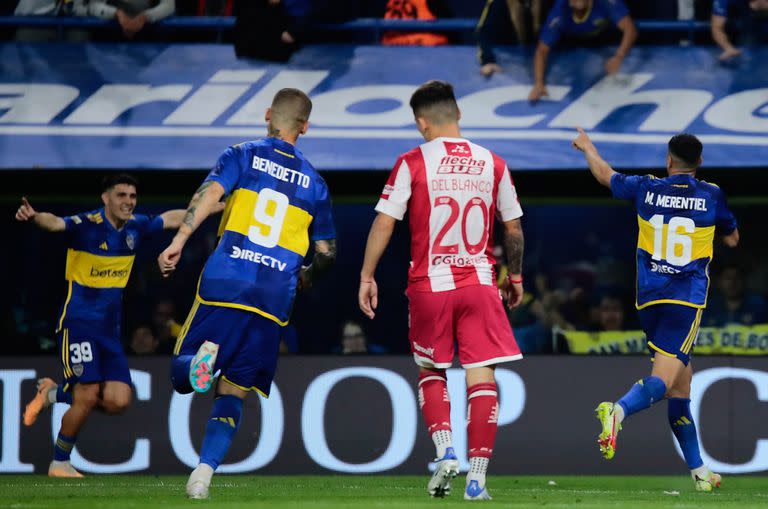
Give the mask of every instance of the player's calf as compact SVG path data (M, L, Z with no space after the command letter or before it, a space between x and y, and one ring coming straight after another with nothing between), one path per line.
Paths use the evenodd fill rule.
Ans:
M472 500L489 500L490 498L485 486L487 469L492 456L497 426L499 409L497 387L493 382L474 383L467 388L468 405L468 421L467 425L470 467L466 480L465 499Z

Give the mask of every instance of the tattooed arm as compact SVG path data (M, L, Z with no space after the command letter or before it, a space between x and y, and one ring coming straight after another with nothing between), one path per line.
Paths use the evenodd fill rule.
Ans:
M509 308L513 309L521 304L523 296L522 273L522 263L524 247L524 237L520 219L513 220L504 222L504 245L507 255L508 277L504 284L503 289Z
M316 240L314 244L315 254L311 264L307 267L302 269L300 276L300 290L310 289L314 282L329 270L335 262L337 250L336 243L336 239Z
M175 269L184 246L190 236L205 219L213 212L220 210L219 202L225 193L224 187L216 181L205 181L195 193L185 213L178 231L170 245L159 255L158 262L163 277L168 277Z

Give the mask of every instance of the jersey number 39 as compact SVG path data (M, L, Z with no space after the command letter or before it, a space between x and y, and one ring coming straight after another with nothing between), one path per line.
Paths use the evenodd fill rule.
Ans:
M250 226L248 232L248 237L250 241L256 244L267 248L271 248L277 246L279 241L285 219L289 206L289 199L286 195L271 189L264 189L260 190L253 212L253 217L257 225Z

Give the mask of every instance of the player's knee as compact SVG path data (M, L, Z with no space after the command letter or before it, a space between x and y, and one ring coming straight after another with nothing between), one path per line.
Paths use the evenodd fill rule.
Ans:
M99 401L99 394L98 387L88 387L75 391L73 398L73 405L83 407L89 409L95 408Z
M122 396L117 396L102 402L102 406L105 412L109 414L120 414L124 412L130 406L131 400L131 396L124 396L120 395Z

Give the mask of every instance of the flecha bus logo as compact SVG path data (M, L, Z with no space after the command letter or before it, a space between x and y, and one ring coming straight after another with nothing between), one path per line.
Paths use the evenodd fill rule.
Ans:
M447 153L452 156L467 156L471 157L472 155L470 148L468 143L464 142L451 142L445 141L444 143Z

